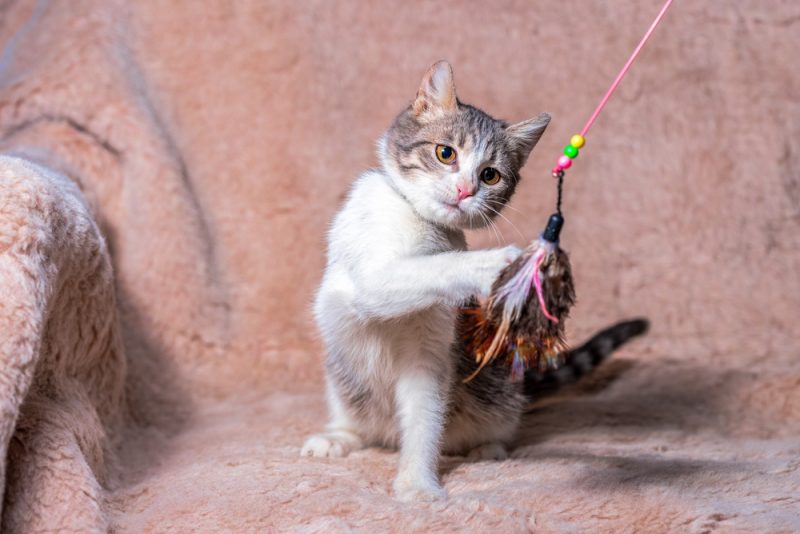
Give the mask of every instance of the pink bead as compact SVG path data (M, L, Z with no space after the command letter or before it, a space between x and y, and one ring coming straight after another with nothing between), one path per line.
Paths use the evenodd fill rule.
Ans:
M572 161L568 156L564 155L563 155L558 159L557 164L563 169L567 169L571 167Z

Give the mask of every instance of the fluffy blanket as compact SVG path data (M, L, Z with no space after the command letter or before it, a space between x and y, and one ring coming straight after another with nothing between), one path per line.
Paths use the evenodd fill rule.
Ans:
M372 142L411 96L425 67L442 56L452 61L461 97L511 121L548 109L556 118L531 160L506 221L499 221L500 236L524 245L541 228L553 202L550 161L585 117L659 6L641 1L444 2L345 2L9 0L0 5L0 397L2 532L116 532L579 531L799 531L800 525L800 125L797 6L792 2L739 1L722 7L711 0L676 4L599 122L566 185L564 245L571 251L580 301L569 328L574 343L624 316L643 315L652 322L651 335L626 348L584 382L536 405L527 416L512 459L497 463L445 458L441 474L450 499L432 504L404 505L390 498L397 453L370 449L331 462L298 458L302 438L325 423L320 347L307 309L324 263L324 230L354 175L373 164ZM494 245L492 231L469 236L474 247Z

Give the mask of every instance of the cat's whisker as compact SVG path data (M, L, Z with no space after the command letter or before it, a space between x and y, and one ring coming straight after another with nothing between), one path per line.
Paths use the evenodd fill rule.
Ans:
M486 208L490 210L507 222L516 232L524 242L528 239L524 236L521 232L512 222L499 211L492 208L491 206L487 205Z
M499 208L495 212L502 217L513 226L514 226L512 222L507 218L501 214L500 214L499 210L506 208L506 209L510 209L521 215L524 215L522 211L514 207L509 204L499 201L490 199L487 199L486 202L496 206Z
M486 201L498 206L500 209L504 208L512 210L520 214L520 215L524 215L522 211L507 203L503 203L503 202L491 199L487 199Z
M494 221L487 217L487 219L495 232L499 237L502 242L502 245L506 245L507 243L502 233Z
M479 211L476 213L478 213L487 224L487 226L491 228L494 232L496 241L498 246L502 246L501 239L500 235L490 219L486 215Z
M487 227L489 226L486 217L480 212L478 212L478 214L481 218L482 221L485 225ZM495 238L496 240L496 235ZM498 244L499 246L499 241Z
M483 219L486 223L486 227L491 228L494 235L494 239L498 247L503 245L502 238L496 227L492 224L492 220L485 214L479 211L478 213Z

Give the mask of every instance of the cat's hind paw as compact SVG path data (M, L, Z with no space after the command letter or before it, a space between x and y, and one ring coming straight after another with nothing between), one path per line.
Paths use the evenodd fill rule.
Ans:
M467 457L468 461L476 462L479 461L499 461L507 459L509 456L507 449L500 443L495 442L493 443L487 443L474 448L468 453Z
M363 448L363 442L358 436L350 432L344 431L322 433L313 435L307 439L301 450L301 456L305 457L332 458L339 458L347 456L351 451Z

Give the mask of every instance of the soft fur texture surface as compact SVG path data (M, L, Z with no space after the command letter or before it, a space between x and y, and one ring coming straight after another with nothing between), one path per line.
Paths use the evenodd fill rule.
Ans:
M0 182L0 452L4 457L2 531L151 531L489 531L797 531L800 527L800 178L797 3L748 0L721 7L711 0L676 4L595 128L566 184L564 246L570 250L579 298L568 334L576 341L622 317L642 314L652 320L652 334L619 354L590 381L539 406L528 416L514 459L501 463L442 462L449 502L401 505L389 497L395 454L370 448L342 460L299 459L302 438L324 424L320 346L310 322L309 305L322 270L324 230L353 177L374 163L373 144L395 114L412 99L420 75L432 61L446 56L456 67L461 98L511 121L545 109L554 119L526 169L508 215L525 237L501 223L505 238L523 244L538 233L552 207L551 160L590 111L659 6L641 2L378 3L198 2L22 1L4 2L0 16L0 150ZM495 238L487 231L470 236L473 246L488 246Z

